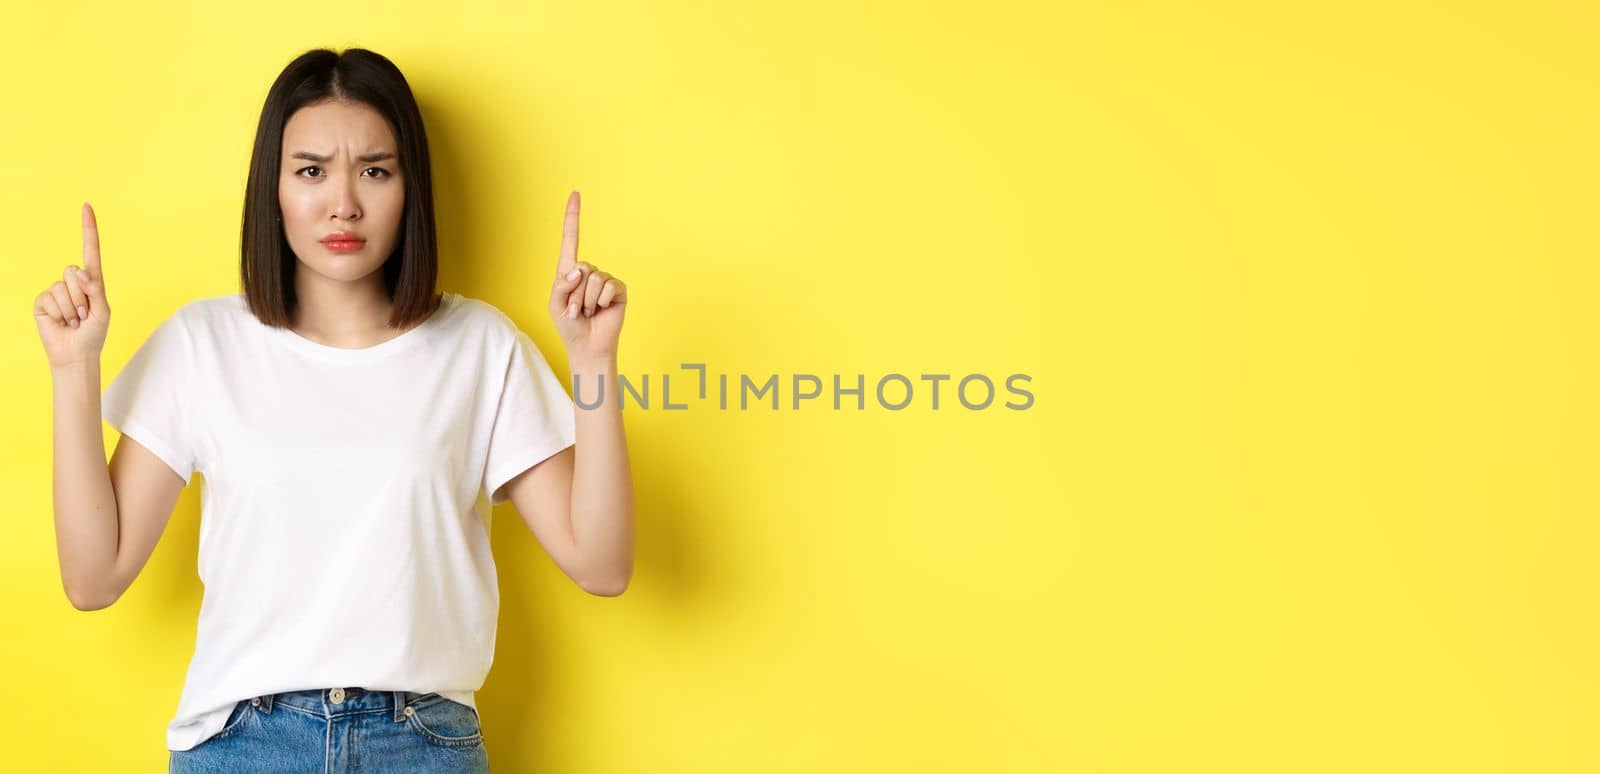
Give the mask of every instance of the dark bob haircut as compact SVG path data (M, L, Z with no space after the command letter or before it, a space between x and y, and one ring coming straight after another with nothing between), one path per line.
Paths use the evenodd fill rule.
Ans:
M427 318L438 307L436 234L429 153L421 114L407 81L392 61L368 49L350 48L341 53L326 49L308 50L289 63L271 86L260 115L246 186L241 239L241 283L249 309L263 324L288 328L298 302L293 278L298 264L284 233L278 192L284 129L290 117L303 106L329 100L365 103L384 116L396 138L405 187L404 208L396 248L380 269L392 304L389 326L403 329Z

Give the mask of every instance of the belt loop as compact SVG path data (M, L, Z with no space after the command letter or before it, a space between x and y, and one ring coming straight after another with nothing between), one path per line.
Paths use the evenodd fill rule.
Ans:
M405 695L405 691L391 691L393 697L394 705L393 709L394 713L393 719L398 722L404 720Z
M274 701L275 694L269 694L271 693L257 697L261 700L260 709L269 714L271 713Z

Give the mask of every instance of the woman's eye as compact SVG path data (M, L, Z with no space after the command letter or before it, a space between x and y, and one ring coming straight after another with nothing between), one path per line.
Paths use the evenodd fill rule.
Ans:
M383 174L374 177L387 177L391 175L389 171L382 168L372 167L363 171L363 175L366 172L376 171ZM314 166L307 166L296 171L297 176L309 170L320 170L320 167ZM320 174L314 177L323 177Z

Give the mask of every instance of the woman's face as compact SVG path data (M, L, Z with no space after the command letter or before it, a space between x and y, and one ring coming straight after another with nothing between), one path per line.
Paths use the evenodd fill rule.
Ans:
M397 245L406 192L394 134L383 116L365 103L329 101L302 107L289 117L284 130L278 190L286 239L299 260L297 270L308 269L332 280L350 282L359 280L380 269ZM366 241L356 250L336 251L323 242L328 236L340 231L353 233Z

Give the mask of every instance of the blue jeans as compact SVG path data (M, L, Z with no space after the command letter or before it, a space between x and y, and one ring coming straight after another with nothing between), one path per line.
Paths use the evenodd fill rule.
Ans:
M419 774L454 772L478 774L490 770L478 715L473 708L436 694L405 691L369 691L358 687L277 693L239 701L221 731L187 751L169 751L169 772L222 772L244 774L377 772L412 772Z

